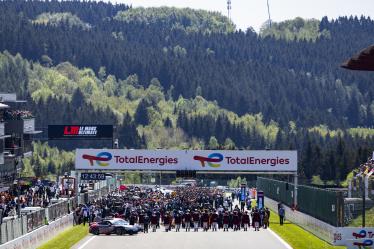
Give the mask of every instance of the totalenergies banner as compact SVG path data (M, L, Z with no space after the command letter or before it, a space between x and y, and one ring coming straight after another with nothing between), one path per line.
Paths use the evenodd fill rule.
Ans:
M359 228L346 227L342 228L337 228L334 234L334 239L333 244L336 245L343 246L347 246L347 249L373 249L374 247L374 227L363 228Z
M77 149L76 154L75 169L88 170L92 169L97 170L173 170L220 171L297 171L297 151L272 151L268 150L260 151L238 151L183 150L123 150L119 149L115 150L89 149Z

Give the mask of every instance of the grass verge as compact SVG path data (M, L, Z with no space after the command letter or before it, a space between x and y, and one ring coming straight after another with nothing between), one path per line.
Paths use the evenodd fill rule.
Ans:
M366 211L365 216L365 226L368 227L374 227L374 207ZM362 225L362 215L360 215L350 223L349 226L354 227L361 227Z
M287 221L285 223L282 227L279 224L279 216L275 213L271 211L270 222L270 226L271 230L277 234L293 248L296 249L345 249L346 247L331 246L330 244L322 240L298 226Z
M88 233L88 226L79 225L68 229L63 232L59 234L55 237L42 245L42 246L38 247L38 249L68 249L85 237Z

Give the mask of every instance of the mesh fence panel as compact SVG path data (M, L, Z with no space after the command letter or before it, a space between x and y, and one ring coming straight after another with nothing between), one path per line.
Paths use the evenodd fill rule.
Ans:
M6 223L2 223L4 224L1 224L0 228L1 232L0 230L1 234L1 244L6 243L8 241L7 238L7 232Z
M30 232L44 225L45 217L45 209L41 209L41 210L27 214L27 231Z
M61 202L52 205L48 208L48 212L49 220L54 220L63 216L67 214L68 214L68 202Z
M343 193L335 191L310 187L311 186L298 185L298 210L334 226L342 226L344 218L344 204ZM258 177L257 183L257 187L259 190L263 190L266 196L272 199L283 203L291 207L293 203L294 190L294 186L293 184L267 178Z

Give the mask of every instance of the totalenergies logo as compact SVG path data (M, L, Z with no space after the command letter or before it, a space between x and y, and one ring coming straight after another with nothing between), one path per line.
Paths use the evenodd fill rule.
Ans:
M372 248L371 246L373 245L373 241L368 239L369 240L365 240L362 242L354 242L353 245L360 247L358 248L363 248L363 249L370 246L370 248Z
M92 166L94 165L94 161L96 161L96 163L98 166L102 166L104 167L109 165L109 163L106 163L112 159L112 154L108 152L101 152L95 156L84 154L82 157L82 158L87 160L90 162L90 166Z
M365 230L361 230L359 233L355 233L355 231L352 235L357 239L362 238L365 238L367 233L366 232Z
M211 167L216 168L220 167L220 164L219 164L224 158L222 154L218 153L213 153L208 156L209 157L198 156L194 156L194 160L200 161L202 167L205 167L205 163L206 163Z
M368 233L364 230L362 230L358 233L353 233L352 235L357 239L370 238L360 242L354 242L353 245L358 247L359 248L365 248L369 247L372 248L373 244L374 244L372 239L371 239L374 235L374 234L370 232Z

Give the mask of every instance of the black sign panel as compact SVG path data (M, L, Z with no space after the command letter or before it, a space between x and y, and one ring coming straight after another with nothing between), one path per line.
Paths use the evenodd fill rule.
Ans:
M176 171L176 177L189 178L196 178L196 171L187 170L183 170L179 171L180 170Z
M64 139L68 140L73 139L113 139L113 125L48 125L48 138L51 140L61 139L64 140Z
M104 173L81 173L81 180L105 180L106 178L106 174Z

